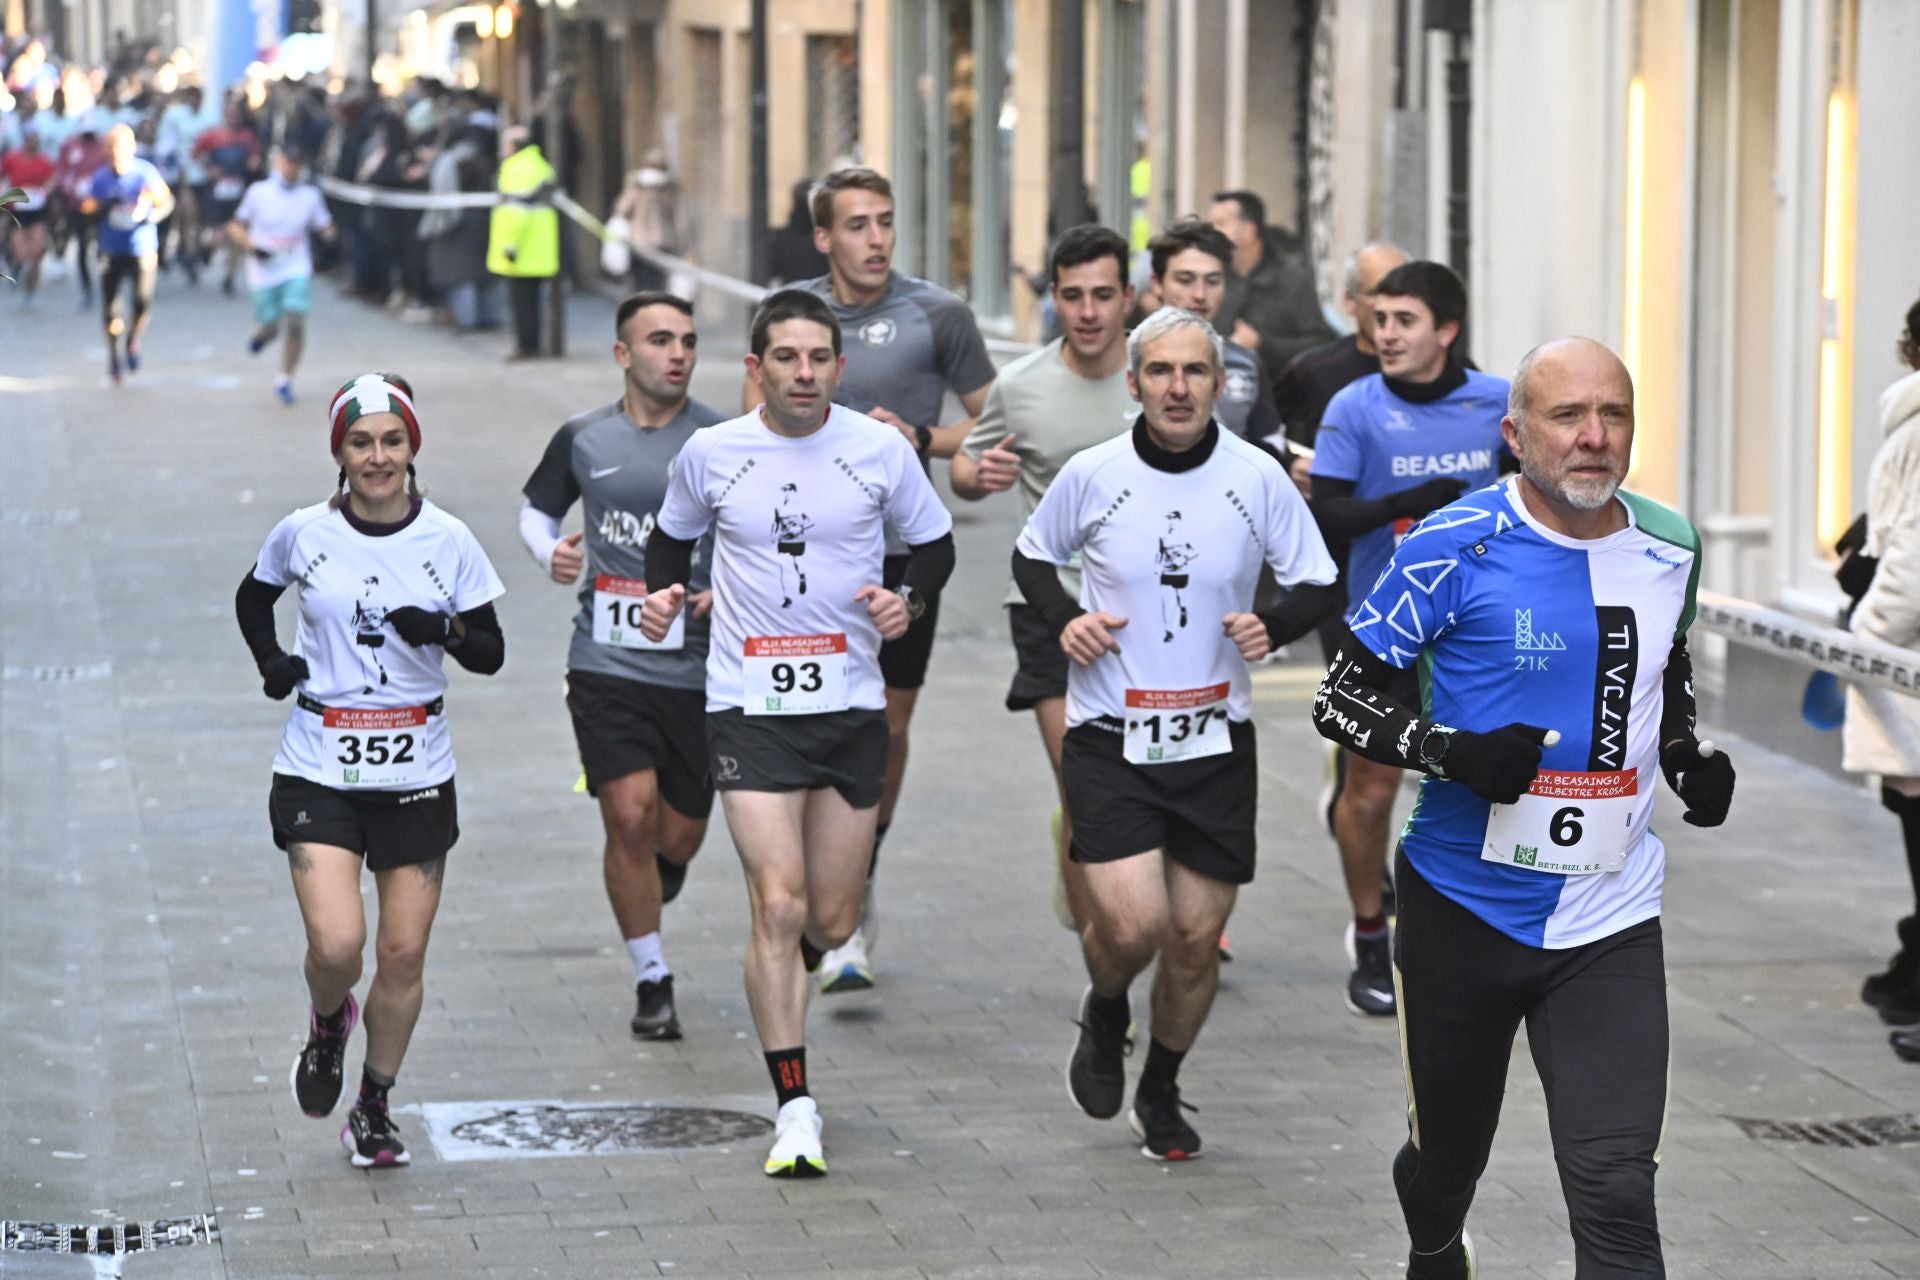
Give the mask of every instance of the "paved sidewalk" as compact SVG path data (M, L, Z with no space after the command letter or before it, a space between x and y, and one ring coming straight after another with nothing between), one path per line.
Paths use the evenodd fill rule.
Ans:
M682 1151L455 1162L437 1151L418 1112L400 1116L414 1164L372 1176L349 1168L331 1124L300 1116L285 1083L305 1026L299 918L264 821L268 763L286 707L264 700L232 620L232 592L272 523L328 488L322 395L364 367L398 368L415 382L426 432L420 473L437 500L471 524L506 580L507 669L491 681L456 673L450 695L464 818L428 967L427 1004L394 1099L401 1107L510 1101L600 1105L664 1102L771 1110L740 987L745 892L718 818L666 930L688 1038L671 1046L629 1040L630 975L600 889L597 816L579 795L561 684L571 595L541 579L515 534L519 487L560 418L618 393L591 301L575 305L574 358L561 365L500 365L501 339L464 339L343 304L321 286L300 406L273 402L270 368L241 355L246 303L166 288L141 377L117 393L103 388L93 319L52 303L27 317L0 291L0 912L0 1218L79 1225L216 1213L221 1242L127 1257L126 1276L894 1277L1400 1277L1406 1252L1387 1166L1405 1131L1395 1029L1347 1013L1338 860L1314 813L1324 758L1304 715L1318 673L1306 661L1261 672L1263 865L1230 927L1236 952L1210 1025L1182 1076L1207 1158L1173 1169L1143 1160L1122 1124L1087 1121L1066 1100L1061 1077L1082 976L1072 939L1052 921L1045 833L1053 796L1030 719L1000 709L1010 662L999 603L1017 514L1010 500L959 509L961 567L915 732L911 783L883 863L877 992L815 1004L812 1060L834 1171L824 1182L781 1184L759 1174L764 1139ZM1666 923L1674 1033L1673 1102L1660 1186L1671 1276L1840 1278L1920 1275L1920 1142L1852 1150L1749 1137L1733 1118L1804 1122L1912 1115L1920 1070L1897 1061L1855 988L1889 951L1906 880L1892 821L1861 791L1724 736L1742 774L1734 817L1721 832L1697 832L1662 798L1671 853ZM1471 1220L1486 1277L1572 1277L1571 1253L1532 1062L1518 1045L1505 1123ZM723 408L738 394L737 343L710 333L697 391ZM85 1260L0 1251L0 1276L86 1276Z

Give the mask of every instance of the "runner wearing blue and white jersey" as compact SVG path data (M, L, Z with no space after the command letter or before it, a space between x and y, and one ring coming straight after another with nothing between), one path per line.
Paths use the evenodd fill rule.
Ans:
M1444 264L1414 260L1383 275L1371 301L1381 370L1336 392L1323 415L1311 469L1313 510L1330 545L1344 548L1343 583L1349 619L1417 518L1496 477L1506 453L1500 429L1508 383L1467 368L1456 351L1468 303L1463 282ZM1336 752L1320 809L1339 847L1353 915L1347 933L1349 1009L1361 1015L1391 1018L1396 1006L1391 976L1389 918L1394 909L1385 870L1392 812L1399 788L1399 773L1351 752Z
M1427 773L1396 864L1399 916L1394 958L1409 1095L1410 1138L1393 1165L1412 1244L1409 1278L1472 1275L1464 1222L1496 1128L1514 1034L1524 1019L1546 1094L1580 1275L1663 1275L1652 1185L1666 1102L1668 1036L1660 920L1665 848L1649 828L1657 765L1685 803L1688 823L1718 826L1730 806L1735 775L1726 757L1696 740L1687 639L1698 576L1699 537L1685 519L1642 497L1616 492L1630 456L1634 422L1631 378L1611 351L1586 339L1567 339L1530 352L1516 374L1502 431L1523 472L1434 512L1405 538L1374 588L1355 603L1350 635L1316 698L1315 720L1322 734L1377 763ZM1394 694L1401 673L1418 669L1419 705Z

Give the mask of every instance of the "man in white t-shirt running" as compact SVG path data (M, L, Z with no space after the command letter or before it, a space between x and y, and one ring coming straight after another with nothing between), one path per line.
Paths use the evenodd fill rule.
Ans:
M228 227L229 238L248 254L248 282L252 294L255 328L248 341L249 354L257 354L283 332L281 369L274 390L284 404L294 403L292 380L303 350L305 319L310 310L313 268L308 238L315 232L332 238L333 221L318 187L304 180L304 156L285 145L274 150L271 176L249 184Z
M1218 980L1218 942L1240 886L1253 879L1258 782L1249 665L1310 630L1337 606L1336 570L1299 492L1275 457L1222 428L1213 413L1224 365L1221 338L1199 314L1166 307L1142 322L1128 341L1128 382L1143 411L1130 433L1079 452L1063 467L1020 535L1013 558L1015 581L1073 664L1069 672L1061 773L1074 824L1072 857L1084 866L1091 917L1081 936L1090 983L1080 1003L1079 1038L1066 1072L1070 1095L1091 1116L1110 1119L1123 1106L1133 980L1158 958L1151 998L1151 1042L1130 1118L1145 1155L1160 1161L1197 1157L1201 1140L1184 1118L1176 1077L1209 1012ZM1254 594L1263 563L1291 591L1271 610L1254 612ZM1078 558L1083 569L1080 599L1068 597L1057 570Z
M814 1177L826 1173L820 1118L807 1081L804 1040L806 992L825 952L847 941L858 924L890 746L879 645L902 635L953 571L952 523L908 442L891 426L831 402L844 364L840 325L823 297L786 288L765 298L754 316L747 367L761 385L766 402L742 417L695 432L679 452L647 552L641 633L659 643L682 611L697 539L713 531L711 636L707 664L708 739L712 776L748 880L753 923L746 963L746 992L779 1104L774 1145L764 1167L771 1177ZM909 554L897 589L882 585L886 530L903 538Z

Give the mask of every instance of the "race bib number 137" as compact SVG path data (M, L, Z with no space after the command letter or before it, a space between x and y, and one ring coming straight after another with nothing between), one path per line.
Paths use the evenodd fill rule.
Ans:
M828 635L747 637L743 654L744 712L748 715L799 715L847 710L850 702L846 635L837 633Z
M1228 683L1187 690L1125 690L1126 714L1122 757L1134 764L1159 764L1223 754L1232 750L1227 712Z

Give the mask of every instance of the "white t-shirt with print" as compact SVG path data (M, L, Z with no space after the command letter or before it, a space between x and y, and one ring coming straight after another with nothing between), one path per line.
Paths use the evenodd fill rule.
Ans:
M298 585L299 613L294 653L304 658L310 672L298 692L327 708L388 710L427 706L446 693L443 647L416 647L403 640L386 621L388 610L408 605L455 614L474 609L504 594L504 585L467 525L430 502L422 501L417 514L399 530L375 536L355 529L341 511L322 504L297 510L272 529L260 553L252 576L272 586ZM273 769L330 787L343 785L334 762L323 754L322 715L296 706L291 712ZM417 786L434 785L454 776L455 766L444 712L427 718L420 747L423 757Z
M1021 554L1062 566L1081 553L1081 606L1128 620L1114 635L1120 651L1069 670L1067 713L1069 726L1100 718L1127 719L1128 690L1151 695L1225 686L1228 718L1241 723L1252 714L1248 665L1222 627L1226 614L1252 611L1261 563L1270 565L1281 585L1331 584L1338 574L1305 503L1278 461L1223 429L1206 461L1184 472L1161 471L1141 458L1133 431L1075 454L1060 471L1017 540Z
M822 428L803 438L786 438L766 426L757 411L694 433L677 455L657 526L670 537L692 541L711 528L716 532L711 576L714 598L707 676L708 710L743 707L745 696L743 660L749 639L843 635L847 646L848 708L880 710L886 705L878 660L881 639L865 604L852 598L860 587L881 581L886 529L894 528L909 546L930 543L949 533L953 525L911 447L895 428L835 404Z
M308 235L332 225L332 218L317 187L304 182L289 187L276 176L253 182L246 191L233 217L247 227L252 246L271 255L265 259L250 253L247 259L249 288L258 290L312 275L313 271Z

